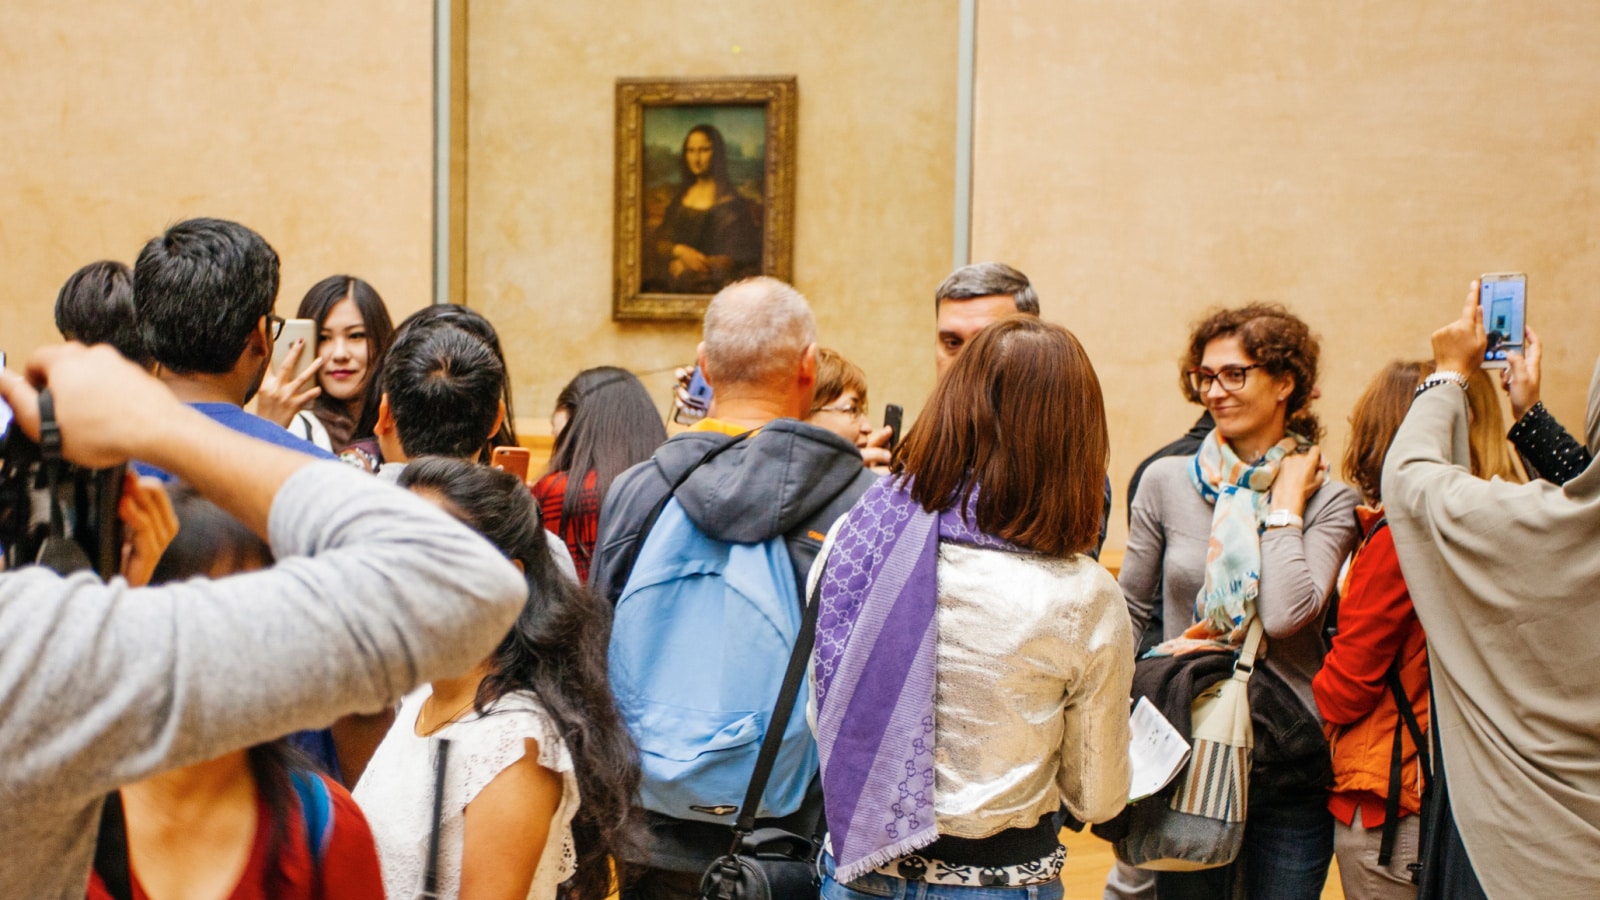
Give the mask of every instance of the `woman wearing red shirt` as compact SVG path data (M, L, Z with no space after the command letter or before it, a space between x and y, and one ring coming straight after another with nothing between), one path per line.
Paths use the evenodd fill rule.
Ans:
M1427 368L1425 363L1393 362L1367 387L1352 416L1352 434L1342 463L1345 476L1364 496L1358 514L1365 539L1352 558L1338 611L1338 632L1312 685L1330 743L1336 780L1328 803L1335 820L1335 850L1345 896L1351 900L1416 897L1408 865L1417 861L1421 781L1418 749L1401 715L1390 681L1394 671L1421 730L1430 723L1426 639L1412 604L1383 514L1380 484L1383 460ZM1400 776L1394 779L1395 742L1400 746ZM1387 859L1383 853L1386 833L1390 844Z

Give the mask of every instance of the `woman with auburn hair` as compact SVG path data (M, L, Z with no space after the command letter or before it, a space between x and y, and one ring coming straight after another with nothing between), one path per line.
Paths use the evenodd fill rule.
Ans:
M874 485L832 529L810 578L819 606L809 711L817 737L830 832L822 863L824 900L859 900L917 892L930 897L994 897L996 893L1051 900L1062 897L1058 811L1064 806L1078 820L1104 822L1124 808L1128 789L1128 708L1134 633L1115 581L1087 552L1097 544L1109 447L1101 390L1086 351L1067 330L1029 315L994 322L976 336L941 380L898 453L891 474Z
M1168 457L1150 464L1133 504L1127 548L1119 580L1138 633L1158 602L1164 605L1164 641L1151 653L1237 652L1258 615L1265 634L1264 657L1251 680L1252 696L1264 678L1277 681L1285 702L1271 708L1272 729L1257 728L1257 746L1249 789L1243 851L1231 865L1195 872L1157 872L1157 893L1162 898L1225 898L1242 879L1247 896L1313 900L1321 895L1333 851L1333 819L1327 810L1328 762L1310 684L1324 656L1322 625L1340 566L1359 538L1354 490L1327 482L1317 441L1322 429L1309 407L1315 388L1320 348L1306 324L1279 305L1254 304L1212 313L1194 327L1181 366L1181 385L1187 398L1205 406L1217 424L1195 455ZM1263 748L1264 736L1310 734L1312 746Z
M1349 900L1413 899L1418 891L1407 866L1418 861L1418 834L1426 751L1409 732L1404 716L1409 710L1421 734L1430 724L1426 637L1411 602L1382 506L1381 482L1384 459L1422 379L1433 370L1429 362L1391 362L1364 392L1351 418L1351 436L1342 461L1343 476L1361 492L1363 504L1357 511L1364 537L1349 566L1338 609L1338 631L1312 687L1329 741L1335 781L1327 805L1335 820L1334 843L1344 895ZM1394 694L1396 682L1404 696Z
M860 367L834 350L819 347L816 354L816 386L813 402L805 421L834 433L857 447L865 448L872 431L867 415L867 386L865 373Z

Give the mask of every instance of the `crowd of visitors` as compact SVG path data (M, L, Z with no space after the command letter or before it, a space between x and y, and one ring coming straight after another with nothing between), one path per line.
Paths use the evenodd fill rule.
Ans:
M108 578L34 565L0 573L1 884L24 897L537 898L1054 900L1063 896L1061 830L1099 822L1108 836L1204 813L1235 830L1238 852L1196 866L1121 862L1106 877L1107 898L1319 898L1335 858L1347 898L1592 897L1600 888L1600 735L1591 709L1600 673L1590 607L1600 595L1600 366L1580 441L1540 403L1543 345L1531 329L1499 378L1513 420L1481 363L1487 342L1476 297L1432 337L1433 359L1389 363L1357 401L1337 479L1319 444L1320 344L1309 323L1278 304L1200 310L1178 364L1183 396L1205 410L1189 432L1142 463L1129 487L1129 539L1117 577L1098 564L1111 504L1106 406L1093 362L1072 332L1040 319L1040 296L1025 274L996 262L961 267L934 290L936 387L903 437L870 421L866 372L819 342L809 301L787 283L758 276L724 286L708 304L694 366L713 398L698 422L672 435L638 377L616 365L580 371L555 400L549 467L522 478L493 465L495 449L518 447L507 361L493 323L465 306L429 306L395 325L376 287L350 274L319 280L299 304L314 337L279 343L277 252L239 223L202 218L172 225L127 264L96 261L66 280L54 312L65 339L0 377L18 434L86 469L131 463L116 514L126 535L121 571ZM1158 705L1195 749L1175 780L1133 799L1135 706ZM1249 683L1239 755L1221 763L1199 734L1228 678Z

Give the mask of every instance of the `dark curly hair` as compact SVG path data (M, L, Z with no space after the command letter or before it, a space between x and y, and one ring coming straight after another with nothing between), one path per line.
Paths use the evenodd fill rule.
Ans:
M1247 353L1272 376L1291 375L1295 385L1286 403L1286 429L1314 443L1321 441L1324 432L1318 418L1309 408L1318 373L1320 342L1305 323L1280 304L1254 303L1239 308L1214 310L1193 326L1185 355L1180 361L1180 385L1184 396L1194 403L1203 405L1203 399L1188 381L1188 372L1200 366L1206 345L1219 338L1237 337Z

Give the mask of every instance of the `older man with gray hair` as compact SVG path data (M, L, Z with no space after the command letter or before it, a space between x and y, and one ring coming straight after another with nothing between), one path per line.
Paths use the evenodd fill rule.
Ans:
M757 544L783 537L798 584L802 584L828 529L875 480L855 446L830 431L799 421L810 410L816 378L816 324L804 297L791 286L773 278L759 277L736 282L720 291L707 307L697 361L715 396L710 416L663 444L651 459L617 476L603 504L590 577L591 587L615 604L624 593L653 509L681 481L673 495L696 528L708 538L730 544ZM628 860L644 869L629 898L688 900L698 896L701 874L730 845L733 810L729 808L725 823L689 820L647 810L650 838L647 858ZM757 828L771 825L809 836L820 811L820 791L797 812L777 820L757 820ZM787 659L769 660L780 674Z

